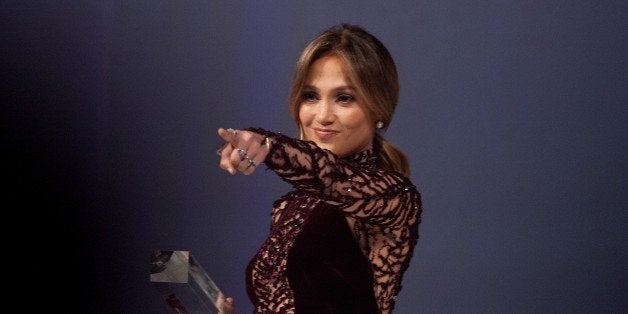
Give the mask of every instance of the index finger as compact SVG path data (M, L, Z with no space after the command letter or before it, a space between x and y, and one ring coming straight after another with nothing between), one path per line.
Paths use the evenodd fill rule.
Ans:
M236 138L237 132L237 131L231 128L226 129L222 128L219 128L218 131L218 135L226 141L230 143L234 142Z

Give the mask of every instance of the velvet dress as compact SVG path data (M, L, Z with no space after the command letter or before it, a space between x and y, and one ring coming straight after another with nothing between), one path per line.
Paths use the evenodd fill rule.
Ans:
M408 266L417 241L421 212L420 195L410 180L399 173L383 169L378 147L341 159L329 151L321 149L312 142L296 140L283 135L259 129L248 129L272 139L273 144L265 162L266 166L295 188L273 203L269 235L249 264L246 271L247 291L257 313L389 313L393 310L396 296L401 289L402 276Z

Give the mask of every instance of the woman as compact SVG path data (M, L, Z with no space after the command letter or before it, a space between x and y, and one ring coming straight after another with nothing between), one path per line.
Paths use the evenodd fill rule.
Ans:
M421 209L420 195L409 179L409 167L406 157L383 138L380 132L390 124L397 103L398 91L397 72L391 55L380 41L360 27L343 24L326 30L305 48L297 64L289 105L300 136L300 141L281 134L253 128L243 130L219 129L218 134L227 142L220 152L220 166L232 174L239 172L250 176L262 163L295 188L273 204L270 234L247 268L247 289L256 313L391 313L401 287L402 276L407 268L417 240ZM227 299L226 305L232 310L232 300Z

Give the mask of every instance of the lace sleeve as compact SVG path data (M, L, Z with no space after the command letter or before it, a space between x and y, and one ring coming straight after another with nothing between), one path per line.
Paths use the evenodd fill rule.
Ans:
M297 140L284 135L263 130L263 129L247 129L266 136L273 140L273 145L265 161L268 168L274 171L285 181L291 184L296 188L314 193L326 202L339 206L346 212L359 219L366 218L371 224L384 225L393 225L404 219L407 209L403 204L410 204L414 201L416 189L408 179L396 172L383 170L374 163L365 163L350 159L341 159L329 151L320 148L313 142Z

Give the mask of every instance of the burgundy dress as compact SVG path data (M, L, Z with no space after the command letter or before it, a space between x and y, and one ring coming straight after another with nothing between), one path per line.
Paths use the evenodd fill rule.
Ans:
M257 313L390 313L394 307L395 299L401 288L402 276L407 268L418 238L421 209L420 195L410 180L399 173L382 169L378 147L342 159L328 151L318 148L313 142L301 141L260 129L248 129L271 138L274 143L265 161L267 167L295 188L274 203L269 236L247 267L247 291Z

